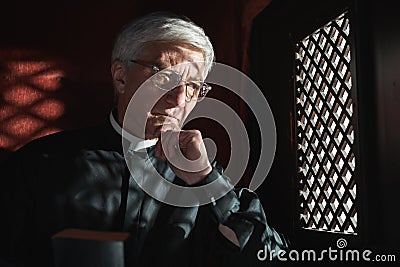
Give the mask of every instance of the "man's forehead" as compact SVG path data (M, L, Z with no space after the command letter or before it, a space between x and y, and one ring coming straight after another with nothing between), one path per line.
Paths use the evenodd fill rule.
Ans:
M200 80L204 80L204 62L184 62L169 67L164 69L165 70L171 70L181 75L182 79L187 81L191 81L196 80L196 81Z
M158 41L147 44L141 54L142 59L146 60L150 60L156 64L161 68L167 68L182 63L191 62L195 63L196 67L201 67L204 63L204 58L202 50L189 44L176 42L165 42Z

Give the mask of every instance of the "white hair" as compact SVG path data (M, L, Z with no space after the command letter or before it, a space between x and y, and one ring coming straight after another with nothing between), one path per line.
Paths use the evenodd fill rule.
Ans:
M118 35L113 48L111 60L113 61L118 60L126 62L138 56L146 45L147 44L154 41L175 41L189 44L200 49L203 53L206 67L205 74L207 75L211 68L215 58L213 47L209 39L204 32L204 30L186 17L178 16L172 13L162 12L154 12L134 20L126 25L124 27Z

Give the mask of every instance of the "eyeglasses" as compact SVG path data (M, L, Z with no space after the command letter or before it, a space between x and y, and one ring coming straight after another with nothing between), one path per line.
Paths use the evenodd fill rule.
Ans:
M188 101L195 101L200 102L212 88L211 86L206 83L202 81L190 81L184 80L180 74L172 70L168 69L160 69L159 67L152 65L136 60L130 60L130 62L138 64L144 67L151 68L155 74L151 79L154 85L159 89L169 91L175 88L182 83L185 85L186 99Z

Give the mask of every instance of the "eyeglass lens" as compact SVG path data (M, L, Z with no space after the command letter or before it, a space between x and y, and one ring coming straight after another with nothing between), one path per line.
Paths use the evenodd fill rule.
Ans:
M153 81L155 85L161 89L166 90L171 90L179 85L183 80L181 76L177 73L173 71L169 70L164 70L153 76ZM202 99L211 88L206 84L200 81L193 81L189 82L185 82L186 96L189 100Z

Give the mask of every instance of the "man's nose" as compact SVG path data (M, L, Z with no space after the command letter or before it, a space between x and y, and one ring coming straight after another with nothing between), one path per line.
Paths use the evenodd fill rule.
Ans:
M173 106L184 106L186 101L186 91L185 86L183 83L167 93L167 95L166 99L167 103Z

